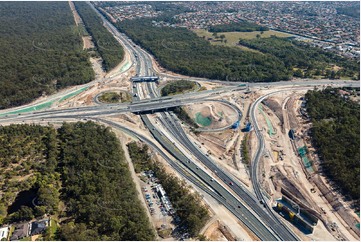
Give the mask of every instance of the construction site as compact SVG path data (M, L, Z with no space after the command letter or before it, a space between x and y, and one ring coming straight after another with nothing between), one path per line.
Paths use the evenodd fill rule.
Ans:
M196 144L198 148L220 166L231 174L249 190L253 190L250 174L250 165L257 147L257 140L249 117L251 104L258 98L273 92L258 105L256 114L259 127L262 131L265 141L265 151L260 163L261 179L261 185L275 212L280 214L298 236L304 240L358 240L360 235L359 228L359 217L351 208L351 202L338 194L330 181L323 175L319 159L310 141L309 130L312 126L304 108L304 90L289 90L281 86L270 89L266 87L259 87L247 92L236 92L217 94L213 98L221 98L223 102L215 102L209 101L182 107L199 127L196 132L187 125L182 125L190 140ZM132 93L132 86L131 77L135 75L135 69L128 65L131 56L126 54L124 61L112 72L106 75L101 68L101 60L95 59L91 60L97 76L107 77L117 76L111 80L99 82L79 94L65 99L55 104L59 107L76 107L96 104L96 97L106 92ZM218 218L204 229L204 234L208 239L223 240L241 239L250 240L255 239L244 226L228 218L228 212L218 205L213 204L213 219ZM151 135L142 122L138 115L129 113L116 115L112 119L151 138ZM223 88L221 84L204 81L198 83L199 88L195 91L217 90ZM162 87L166 83L171 81L166 76L159 80L158 87ZM84 41L84 48L91 48L91 39ZM143 96L147 97L147 89L141 85L140 90ZM153 114L151 118L157 126L157 114ZM204 196L208 204L212 202ZM240 115L234 107L241 111ZM124 72L125 66L129 70Z

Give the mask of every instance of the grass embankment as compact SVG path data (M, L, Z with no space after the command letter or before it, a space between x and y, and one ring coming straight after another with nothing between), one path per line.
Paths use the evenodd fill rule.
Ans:
M131 96L129 93L125 92L106 92L99 97L99 101L101 102L108 103L117 103L122 102L120 103L129 102L131 101Z
M197 88L197 84L195 82L186 80L178 80L167 84L162 88L161 93L162 96L167 96L179 94L187 92L189 92L196 89Z

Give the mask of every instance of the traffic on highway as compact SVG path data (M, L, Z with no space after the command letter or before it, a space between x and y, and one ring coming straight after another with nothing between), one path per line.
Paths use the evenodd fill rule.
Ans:
M28 121L67 121L92 120L122 131L146 143L164 159L180 175L221 204L255 235L261 240L272 241L278 240L289 241L301 240L284 222L282 217L274 212L272 205L264 195L259 182L259 162L264 154L264 139L257 121L256 112L259 104L266 98L280 91L272 92L257 99L250 108L250 117L257 139L257 149L251 163L251 179L253 190L248 189L229 171L221 167L197 146L189 137L177 116L170 110L175 107L212 101L222 103L235 110L238 115L238 121L244 115L240 109L231 103L219 98L222 93L239 92L246 92L250 89L265 88L272 86L285 86L285 90L302 90L311 89L315 86L331 84L329 81L317 80L307 80L295 82L253 83L242 86L233 82L224 82L199 78L185 77L184 79L200 81L211 81L217 83L221 83L226 86L216 89L176 95L168 97L161 97L154 80L138 81L145 76L156 76L160 78L179 79L179 77L159 72L153 67L153 57L148 53L129 39L124 33L120 33L117 28L104 17L93 5L89 3L102 19L106 27L122 45L125 51L130 55L130 59L135 70L136 79L129 78L133 99L130 103L108 104L101 103L98 99L101 93L94 96L94 105L68 108L59 108L53 107L39 111L31 110L17 113L13 111L5 110L0 113L0 124L17 123ZM150 139L143 134L109 118L124 113L130 113L139 115L143 123L154 139ZM97 82L110 81L120 75L104 78L82 86L87 88ZM74 91L72 90L51 97L46 101L57 100ZM359 82L345 81L344 86L359 86ZM153 112L162 125L162 130L155 124Z

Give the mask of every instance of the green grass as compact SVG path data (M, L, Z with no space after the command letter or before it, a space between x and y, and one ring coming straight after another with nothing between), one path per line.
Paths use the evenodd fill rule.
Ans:
M66 95L60 99L59 100L60 103L62 101L68 99L86 90L87 89L89 88L87 87L83 87L85 88L82 88L76 91Z
M131 64L130 62L127 62L122 66L121 71L122 72L126 71L128 69L130 69L128 68L132 65Z
M22 109L13 111L6 113L0 114L0 117L3 116L10 114L17 114L29 112L33 111L37 111L43 109L51 107L51 105L56 101L48 101L50 102L43 103L35 106L29 107Z
M55 233L56 233L58 227L57 222L53 219L50 220L50 225L49 230L51 240L52 239L55 237Z
M46 108L50 108L56 100L51 100L53 101L50 101L33 106L17 110L1 114L0 113L0 117L3 116L11 114L17 114L41 110ZM58 100L60 102L76 95L77 95L87 89L89 87L85 87L66 95Z
M218 33L218 37L219 36L223 34L225 35L225 39L227 39L227 43L217 42L210 41L211 44L231 47L235 47L235 46L243 50L250 51L251 51L262 53L258 51L248 48L247 47L238 45L239 40L240 38L245 39L252 39L256 38L257 34L259 34L261 38L268 38L273 35L275 35L278 37L289 37L293 35L271 30L268 31L264 31L261 35L261 31L247 32L228 32ZM212 38L215 39L211 32L206 31L208 30L200 29L194 29L193 32L194 32L200 37Z
M194 116L196 116L195 119L196 123L197 123L203 126L204 127L211 125L212 121L213 120L209 117L205 117L199 112Z

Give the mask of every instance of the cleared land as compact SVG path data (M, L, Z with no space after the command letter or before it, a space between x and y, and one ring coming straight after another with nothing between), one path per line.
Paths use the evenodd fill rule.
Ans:
M245 39L254 39L258 35L262 38L268 38L274 35L278 37L288 37L292 36L292 35L285 33L280 32L271 30L267 31L263 31L263 34L261 34L261 31L245 32L225 32L217 33L218 36L225 35L225 36L224 40L228 40L225 42L227 43L219 41L221 40L220 38L216 39L213 35L214 34L204 29L193 29L195 30L191 30L196 33L199 37L204 37L205 35L206 39L211 38L210 43L214 45L219 45L232 47L236 46L244 50L255 51L255 50L242 46L238 44L240 38Z
M190 106L186 106L184 107L189 116L193 118L196 123L202 127L206 127L212 129L217 129L229 126L230 125L237 121L238 115L233 109L226 105L221 103L213 102L209 102L202 104L194 104Z

